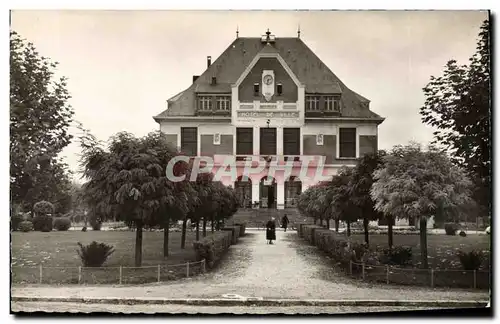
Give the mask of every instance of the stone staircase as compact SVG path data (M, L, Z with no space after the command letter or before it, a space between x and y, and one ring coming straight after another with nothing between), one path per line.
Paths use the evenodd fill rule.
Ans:
M298 223L311 222L313 221L302 216L300 214L296 208L289 208L280 210L274 209L260 208L254 209L246 208L242 208L237 211L235 215L226 222L226 224L239 223L241 222L246 223L246 228L264 228L266 223L271 217L275 217L278 226L284 214L286 214L290 222L288 228L290 229Z

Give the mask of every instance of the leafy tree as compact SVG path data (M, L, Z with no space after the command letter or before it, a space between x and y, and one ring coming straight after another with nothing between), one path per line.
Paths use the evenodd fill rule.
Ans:
M89 136L90 142L83 141L83 147L82 163L84 175L88 180L84 185L87 203L94 206L96 213L105 217L119 219L134 223L136 230L135 266L140 266L142 261L142 231L144 226L155 224L158 220L158 215L172 200L171 192L165 192L165 188L171 188L171 183L166 177L165 150L159 146L155 135L149 135L142 138L137 138L130 134L123 132L112 137L107 151L96 144L93 138ZM175 153L171 153L170 158L174 156Z
M420 219L420 244L423 268L428 268L427 251L427 218L435 215L438 210L449 212L459 209L470 202L470 190L471 182L463 170L452 163L445 153L431 146L427 151L423 151L419 144L411 144L407 146L395 146L390 154L383 157L384 166L373 173L374 182L371 189L371 196L375 203L375 209L383 214L398 218L416 217Z
M383 161L382 159L385 154L384 150L376 153L367 154L357 160L359 161L353 171L348 188L351 200L359 208L363 222L365 242L369 246L369 221L379 219L384 216L373 208L375 204L370 195L371 187L373 183L373 177L372 175L375 170L383 165ZM392 220L389 223L389 232L390 240L392 243Z
M56 206L56 212L62 213L69 208L67 191L69 182L69 173L65 164L58 158L58 154L70 143L72 137L68 131L74 112L68 102L70 96L66 88L66 78L54 79L54 71L58 64L39 54L33 44L23 39L15 32L11 30L10 35L10 168L11 200L12 204L24 204L23 208L33 212L34 202L42 200L51 200Z
M431 76L429 84L423 89L426 100L424 105L420 110L423 122L436 128L434 143L442 145L452 153L454 162L467 170L475 185L474 198L483 208L485 215L489 212L491 201L491 115L490 44L489 21L485 20L481 27L476 52L470 59L469 65L458 65L454 59L449 61L442 76L438 77Z
M334 176L331 182L332 190L332 197L331 208L334 213L336 219L345 221L347 226L346 232L349 237L351 233L350 228L351 223L357 221L360 217L360 208L352 201L350 194L350 185L354 170L353 168L342 167L336 176Z

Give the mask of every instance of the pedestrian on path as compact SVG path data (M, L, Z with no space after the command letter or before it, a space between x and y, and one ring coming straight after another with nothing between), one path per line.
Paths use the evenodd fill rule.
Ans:
M275 219L274 217L270 217L272 218L267 222L266 227L266 240L270 241L267 243L269 244L273 244L272 240L276 240L276 226Z
M281 221L282 226L284 230L284 232L286 232L288 224L289 224L289 220L286 213L285 215L284 213L284 215Z

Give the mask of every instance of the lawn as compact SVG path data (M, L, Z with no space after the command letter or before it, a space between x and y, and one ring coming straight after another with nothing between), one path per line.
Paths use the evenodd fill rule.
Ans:
M120 266L122 266L122 283L131 283L150 282L158 279L158 265L160 265L160 276L164 279L174 279L180 276L186 276L186 266L173 266L195 261L195 254L192 244L195 238L195 232L187 232L185 249L180 249L181 232L171 232L169 242L169 258L163 259L163 232L143 232L143 258L142 265L149 268L134 269L135 237L135 232L131 231L72 231L54 232L11 232L11 260L13 281L17 283L39 282L39 266L43 265L43 283L79 283L78 267L82 265L76 251L78 247L77 243L88 244L94 241L105 243L114 246L115 250L105 263L104 268L94 269L85 268L80 275L80 282L87 283L119 283ZM192 265L190 269L191 274L201 270L201 265Z
M491 236L487 235L471 235L464 237L435 234L437 235L427 235L428 254L429 266L436 269L460 269L461 265L456 253L460 250L467 252L474 250L482 251L488 256L490 252ZM401 245L413 247L413 264L418 267L420 264L420 239L419 235L399 235L395 234L393 243L395 247ZM388 241L388 236L383 234L378 234L369 236L370 247L377 246L381 248L387 247ZM351 240L362 243L364 242L364 235L360 234L351 235ZM488 257L486 262L489 262Z
M491 237L488 235L470 235L466 237L442 235L428 235L427 239L428 245L428 255L429 267L434 269L432 275L430 270L418 269L420 265L420 252L419 235L400 235L394 234L394 246L411 246L413 251L413 266L406 269L391 268L387 278L387 270L383 268L371 268L366 271L366 277L373 280L386 282L388 278L390 282L402 284L431 285L443 287L457 287L470 288L474 286L475 279L477 288L488 288L490 285L489 275L490 259L490 251ZM466 252L474 250L481 251L486 256L481 269L476 273L476 277L474 280L474 273L464 271L457 255L458 250ZM370 235L370 248L386 248L388 239L387 235ZM364 242L364 235L360 235L356 234L351 236L352 240L360 243Z

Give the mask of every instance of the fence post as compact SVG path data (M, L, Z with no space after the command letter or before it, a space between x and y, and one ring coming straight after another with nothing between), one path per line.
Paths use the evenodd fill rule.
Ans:
M474 270L473 284L473 288L476 289L477 287L477 270Z
M365 280L365 264L366 263L362 262L362 279Z
M434 285L434 270L435 269L431 268L431 286L433 289Z
M159 263L157 270L157 282L160 283L161 279L160 281L161 277L161 266Z
M389 265L386 265L386 283L389 284L389 272L390 274L389 269Z
M350 268L349 266L350 272L351 277L353 274L353 263L351 259L350 262Z
M42 284L43 273L43 269L41 264L40 267L39 272L40 276L40 280L39 283Z
M122 266L120 266L119 269L119 283L121 286L122 282Z
M82 276L82 268L80 265L78 268L78 284L82 283L81 282Z
M206 273L206 259L203 259L202 262L202 272L205 273Z
M187 262L186 267L186 277L189 278L189 262Z

